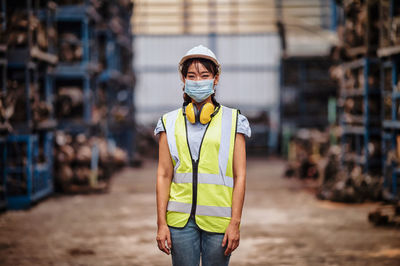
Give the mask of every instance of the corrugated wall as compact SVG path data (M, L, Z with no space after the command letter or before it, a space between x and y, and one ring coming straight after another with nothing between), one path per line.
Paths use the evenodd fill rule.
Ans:
M150 124L155 123L161 114L181 106L182 102L182 91L183 83L179 80L178 63L182 56L191 48L196 45L201 44L208 46L215 52L222 66L222 73L217 90L217 98L222 104L238 108L245 114L252 115L264 110L269 111L273 110L272 121L277 115L276 111L279 103L279 74L280 54L279 37L274 33L255 35L186 35L152 36L140 35L135 37L135 68L137 75L137 80L135 96L135 105L137 109L137 123Z

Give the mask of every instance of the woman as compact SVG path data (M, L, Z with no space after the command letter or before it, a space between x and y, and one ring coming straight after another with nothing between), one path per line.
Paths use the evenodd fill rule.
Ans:
M238 247L240 236L240 224L245 191L246 166L245 135L250 137L251 132L247 118L237 110L220 105L215 98L215 87L219 82L220 66L213 52L201 45L193 48L181 59L179 66L181 78L184 83L184 103L182 107L166 114L160 118L154 133L159 135L159 159L157 175L157 222L158 226L157 241L159 249L167 254L171 253L173 265L178 266L199 265L201 253L202 265L228 265L231 253Z

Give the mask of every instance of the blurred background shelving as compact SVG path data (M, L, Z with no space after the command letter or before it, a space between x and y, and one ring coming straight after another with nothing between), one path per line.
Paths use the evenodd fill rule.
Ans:
M14 1L1 1L0 75L2 108L0 127L3 136L1 149L5 168L1 170L3 182L1 188L8 209L16 209L25 208L54 192L81 193L106 191L112 174L116 170L132 161L135 153L134 136L135 127L133 99L134 80L131 60L133 56L130 17L132 13L132 4L128 2L123 3L112 1L61 1L18 0ZM119 125L121 132L129 132L129 134L111 134L109 128ZM8 164L14 161L24 161L26 165L13 167ZM100 89L107 98L105 103L100 96ZM118 101L122 107L118 110Z

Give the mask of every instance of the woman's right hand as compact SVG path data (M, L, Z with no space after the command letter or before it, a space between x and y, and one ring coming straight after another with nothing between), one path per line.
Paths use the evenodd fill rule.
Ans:
M157 235L156 239L158 244L158 248L162 251L168 255L170 254L172 246L171 240L170 231L167 225L166 224L164 225L159 225L158 228ZM167 241L167 245L166 243Z

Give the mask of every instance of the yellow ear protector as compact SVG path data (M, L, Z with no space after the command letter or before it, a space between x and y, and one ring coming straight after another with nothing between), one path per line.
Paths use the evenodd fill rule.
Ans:
M183 113L187 118L189 122L193 124L197 122L198 121L203 124L205 124L209 123L214 115L218 112L220 105L218 104L216 109L213 103L206 103L202 105L202 106L199 111L194 103L190 103L185 106L183 106L184 113Z

